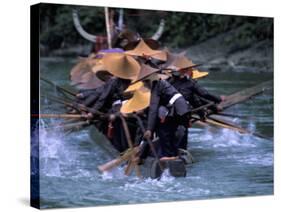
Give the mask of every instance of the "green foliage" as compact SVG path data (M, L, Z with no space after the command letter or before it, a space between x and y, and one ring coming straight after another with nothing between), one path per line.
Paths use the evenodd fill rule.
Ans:
M160 41L168 47L183 48L196 44L223 33L233 30L235 34L234 38L236 43L237 41L246 43L266 39L273 39L273 19L256 17L238 16L207 14L180 12L172 12L145 10L124 9L124 21L130 30L136 31L143 37L149 37L153 35L157 28L162 17L166 21L164 33ZM97 35L106 35L104 11L104 8L100 7L64 5L52 4L41 4L40 11L40 42L51 50L71 46L75 44L85 44L89 42L82 38L76 30L73 24L72 15L72 9L78 9L81 23L84 29L88 32ZM118 8L112 8L115 12L115 20L117 23L118 17ZM226 44L233 42L233 37L229 40L225 40Z

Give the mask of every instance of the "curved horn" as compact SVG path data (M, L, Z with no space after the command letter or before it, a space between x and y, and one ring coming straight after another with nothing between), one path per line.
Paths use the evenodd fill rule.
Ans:
M78 15L78 14L77 10L73 10L72 14L73 18L74 25L76 29L82 37L90 41L95 43L96 41L96 36L90 34L85 31L81 25L80 22Z
M163 33L165 24L165 20L163 19L161 19L158 29L155 34L151 37L151 39L158 40L161 36Z

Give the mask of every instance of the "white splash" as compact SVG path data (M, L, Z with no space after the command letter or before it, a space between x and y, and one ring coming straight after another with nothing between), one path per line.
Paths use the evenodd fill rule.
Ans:
M65 142L65 134L62 132L58 132L60 131L53 132L45 130L45 124L43 120L40 120L39 137L39 144L40 166L40 171L42 175L57 177L62 177L62 165L65 164L73 164L75 160L75 155L74 153L69 151Z
M114 180L119 179L117 180L123 179L129 177L124 174L124 169L121 167L117 167L109 171L106 171L101 174L102 180L106 181L109 180Z

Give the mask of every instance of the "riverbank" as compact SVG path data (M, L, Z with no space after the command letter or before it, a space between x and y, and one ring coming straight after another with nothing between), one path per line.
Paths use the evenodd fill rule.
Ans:
M243 25L241 27L218 35L197 44L184 48L178 49L172 51L178 52L186 50L186 55L196 63L203 64L200 69L212 72L220 71L251 72L255 73L266 72L273 72L273 39L257 39L254 37L250 38L246 36L243 39L243 34L247 26ZM90 53L91 43L87 45L80 45L48 51L42 47L41 50L41 55L48 58L76 58L79 56L85 56ZM168 44L162 43L161 46L168 46Z
M192 59L196 63L203 64L201 68L210 71L224 71L247 72L273 72L273 41L268 39L261 40L249 39L240 39L240 34L238 33L244 29L237 30L237 29L219 35L205 41L196 45L187 48L187 56Z

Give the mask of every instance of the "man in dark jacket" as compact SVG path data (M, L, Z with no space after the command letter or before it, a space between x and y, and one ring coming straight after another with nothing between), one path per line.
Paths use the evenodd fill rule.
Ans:
M210 93L204 88L197 83L197 81L193 80L192 77L193 69L196 65L192 63L193 62L181 54L174 59L174 61L168 66L175 69L172 73L172 77L168 81L182 94L186 101L188 101L193 108L196 108L206 104L206 101L211 101L216 103L220 103L224 98L217 96ZM177 146L181 149L186 149L188 140L188 127L180 126L177 132L178 136L178 142ZM200 110L202 111L198 111L198 116L199 115L203 121L205 117L205 110Z
M150 104L148 115L147 128L144 136L146 139L151 138L154 131L159 136L160 144L160 148L158 149L158 153L161 160L175 159L177 157L178 153L176 145L174 141L175 139L175 134L177 127L181 124L188 124L188 119L189 105L178 91L168 82L164 80L159 79L158 70L146 65L142 64L142 68L138 77L137 81L141 80L144 82L145 86L151 89L151 93ZM166 118L161 120L161 108L166 108L169 114Z
M104 65L103 73L105 69L112 75L111 79L106 82L101 93L98 97L92 108L95 110L107 113L113 114L119 111L123 101L125 101L124 92L130 84L132 79L137 76L133 74L139 72L140 67L137 61L130 56L125 55L121 53L111 53L113 54L108 54L103 57L102 61ZM102 128L103 133L107 135L107 136L118 151L122 152L128 148L128 144L120 118L112 116L113 118L110 119L107 126ZM131 131L133 137L134 128L130 128L130 133ZM97 77L99 74L97 71Z

